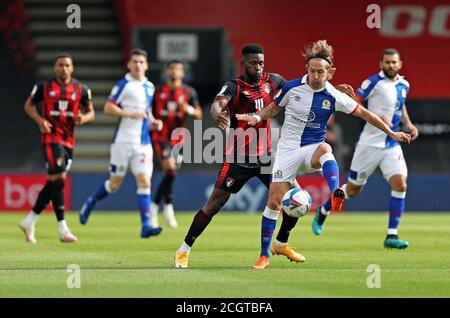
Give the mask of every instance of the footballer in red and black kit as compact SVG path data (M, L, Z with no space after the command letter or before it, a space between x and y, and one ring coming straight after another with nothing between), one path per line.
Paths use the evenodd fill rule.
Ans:
M73 235L68 227L64 217L64 191L66 174L71 165L73 149L75 145L74 134L75 125L81 125L93 121L95 117L94 109L89 88L78 81L72 78L73 68L73 59L69 54L64 53L56 56L54 64L55 79L49 80L37 83L34 87L24 106L25 112L38 124L41 134L41 147L47 170L47 180L44 186L40 191L34 206L25 219L20 222L20 227L24 233L26 241L33 244L37 242L35 236L35 224L41 212L51 201L58 223L60 241L66 243L76 242L77 238ZM40 113L36 108L40 103Z
M153 114L156 119L162 120L163 124L162 131L152 131L152 140L153 148L160 161L164 175L157 188L151 210L151 224L154 228L159 226L158 218L159 206L162 200L163 206L163 215L168 226L175 228L177 225L172 202L173 185L176 175L176 170L180 167L182 160L181 154L176 154L172 153L172 146L184 143L184 131L180 131L174 139L171 135L175 129L185 127L186 117L191 117L195 120L201 120L203 115L196 91L193 87L182 82L185 75L185 67L183 62L179 60L172 60L167 63L166 73L167 81L164 85L158 86L155 91L153 106Z
M191 247L213 218L227 202L232 194L238 192L249 179L257 176L268 188L271 181L271 174L262 172L262 166L270 166L271 141L270 136L270 120L260 121L256 126L250 126L236 119L236 114L258 113L267 105L271 103L275 96L285 83L284 79L279 75L271 73L264 73L264 51L261 45L254 43L249 43L242 48L242 61L243 73L239 78L227 81L224 85L211 106L211 114L218 127L223 130L230 128L225 151L225 159L218 176L216 184L207 202L196 214L182 244L175 254L175 268L187 268ZM261 230L261 253L267 255L269 248L273 231L277 220L269 220L263 214Z

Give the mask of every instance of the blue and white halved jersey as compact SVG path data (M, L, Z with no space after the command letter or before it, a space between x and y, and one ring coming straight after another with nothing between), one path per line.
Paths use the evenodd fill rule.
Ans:
M386 77L383 70L365 80L357 90L356 93L364 100L368 110L380 116L384 116L390 120L391 124L390 128L394 131L398 131L400 127L402 112L409 89L409 83L403 77L399 75L397 80L393 81ZM358 144L368 145L380 148L389 148L399 144L382 131L366 122L358 141Z
M307 84L307 74L302 78L289 81L285 84L276 97L275 102L279 107L285 107L285 116L280 139L278 145L278 149L285 149L283 150L296 149L311 144L325 141L327 124L329 117L336 111L340 111L349 114L357 109L358 103L345 94L335 89L328 81L323 89L315 90Z
M135 80L128 72L123 79L122 79L114 86L108 99L111 102L117 105L127 112L144 112L149 114L153 99L155 90L155 88L153 84L145 78L144 80ZM113 143L151 144L149 130L149 120L147 119L141 120L121 117L118 123L113 139Z

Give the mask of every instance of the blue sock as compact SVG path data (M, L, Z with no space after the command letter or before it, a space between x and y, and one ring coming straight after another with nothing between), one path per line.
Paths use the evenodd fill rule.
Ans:
M106 189L106 182L108 182L109 181L105 181L97 190L93 197L95 201L99 201L106 197L109 193Z
M400 221L401 216L405 208L405 194L407 193L401 192L392 191L391 194L389 205L389 223L388 228L391 229L398 229L398 228Z
M330 191L332 194L334 190L339 187L339 167L336 161L334 160L326 160L322 165L323 176L324 176L327 181Z
M260 255L270 257L269 250L272 237L274 231L276 227L276 220L270 219L266 217L263 214L262 218L261 231L261 251Z
M138 208L140 212L142 226L144 227L149 226L150 217L150 213L151 203L150 194L138 194L137 197L138 204Z

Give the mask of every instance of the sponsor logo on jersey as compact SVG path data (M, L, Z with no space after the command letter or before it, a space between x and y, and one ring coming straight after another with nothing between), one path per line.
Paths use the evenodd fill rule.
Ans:
M71 98L74 102L76 100L77 96L76 92L72 92L74 93L71 95Z
M166 98L166 94L163 92L161 92L159 96L160 96L161 99L165 99Z
M322 105L322 109L329 110L331 109L331 101L326 99L324 101L323 99Z
M270 92L270 84L269 83L265 83L264 86L264 90L268 95Z
M224 85L221 90L217 95L218 96L224 96L224 93L228 86L226 85Z
M51 97L55 97L56 96L56 92L54 91L50 91L49 94Z
M249 96L251 94L249 92L244 90L243 93L245 96Z
M406 98L406 90L404 89L402 89L401 94L403 98Z
M310 111L308 115L308 117L307 121L310 122L314 121L314 120L316 116L314 112L312 111Z
M295 101L301 101L301 96L297 95L296 95L293 97Z

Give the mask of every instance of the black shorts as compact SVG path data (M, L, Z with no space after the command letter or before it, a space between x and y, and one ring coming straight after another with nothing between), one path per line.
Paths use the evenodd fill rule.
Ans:
M165 142L155 142L153 145L154 152L156 153L160 161L167 159L171 157L175 160L177 170L181 167L181 162L182 164L183 157L181 153L174 153L172 150L173 146L169 143Z
M73 149L69 148L57 143L53 143L51 144L46 144L42 145L42 151L46 167L48 174L55 174L64 172L69 171L72 161Z
M233 194L239 192L242 187L244 186L247 181L254 177L256 177L269 188L271 181L272 174L261 174L261 167L244 167L240 165L231 163L223 163L222 167L219 173L215 186L217 188L224 190Z

